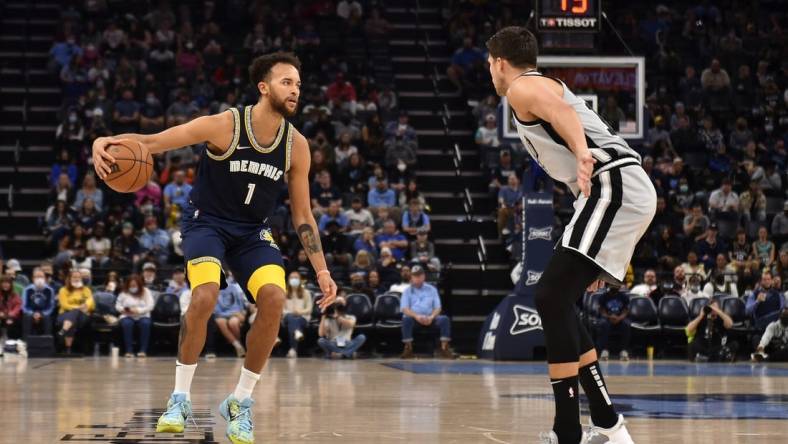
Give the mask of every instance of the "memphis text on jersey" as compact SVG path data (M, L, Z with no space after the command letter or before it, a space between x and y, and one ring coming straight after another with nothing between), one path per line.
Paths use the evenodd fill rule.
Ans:
M278 168L268 164L247 160L233 160L229 162L230 172L233 173L247 173L265 177L275 181L279 180L284 172Z

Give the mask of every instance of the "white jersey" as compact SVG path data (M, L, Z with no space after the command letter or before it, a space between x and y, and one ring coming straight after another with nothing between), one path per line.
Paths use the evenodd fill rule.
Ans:
M532 158L555 180L565 183L576 197L579 192L576 173L577 167L576 157L567 144L550 123L540 119L532 121L521 121L514 112L515 124L520 139ZM562 81L552 78L563 87L563 100L574 109L584 129L586 141L592 155L597 161L594 166L594 176L613 167L627 164L640 164L640 155L634 150L601 119L596 112L589 108L584 100L574 95ZM540 72L530 71L520 75L525 76L542 76Z
M577 164L575 155L549 122L540 119L529 122L520 121L515 114L515 122L519 136L530 155L552 178L566 184L577 198L574 204L575 213L565 229L559 246L581 253L601 268L600 278L614 284L621 285L636 245L649 226L656 210L656 193L649 177L640 166L641 157L619 136L581 99L576 96L560 80L552 79L561 84L563 91L562 99L575 110L583 127L587 144L592 155L596 160L591 181L591 191L589 196L580 194L576 176ZM537 72L531 71L521 75L542 75Z

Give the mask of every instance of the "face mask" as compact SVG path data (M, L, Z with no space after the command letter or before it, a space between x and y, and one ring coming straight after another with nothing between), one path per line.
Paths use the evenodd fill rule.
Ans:
M139 293L139 288L137 287L130 287L129 290L130 293L135 294Z
M73 123L72 124L77 122L77 116L73 114L70 114L68 118L69 123Z
M80 288L83 286L83 282L81 281L72 281L71 283L72 287L76 288Z
M40 289L44 287L46 282L45 278L39 277L33 279L34 286Z
M151 106L155 105L156 103L156 98L154 97L147 97L146 100L147 104Z
M298 278L290 278L289 281L289 285L292 287L298 287L300 284L300 279Z
M404 172L408 166L404 163L401 162L397 164L397 168L399 172Z
M112 281L114 282L109 282L106 286L106 290L109 292L113 292L115 291L117 286L116 282Z

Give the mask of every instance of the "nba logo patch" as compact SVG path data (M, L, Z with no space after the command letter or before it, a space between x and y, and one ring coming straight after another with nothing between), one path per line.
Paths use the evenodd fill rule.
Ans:
M273 247L277 249L279 249L279 248L274 239L271 233L271 229L265 228L260 231L259 236L260 240L266 242L267 242Z

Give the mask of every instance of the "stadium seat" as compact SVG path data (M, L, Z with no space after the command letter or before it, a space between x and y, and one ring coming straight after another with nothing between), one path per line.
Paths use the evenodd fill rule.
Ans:
M701 312L704 307L710 303L710 299L705 297L698 297L691 300L690 305L690 318L693 319L697 317Z
M668 295L663 297L660 301L658 311L660 323L664 332L671 334L679 332L684 336L684 331L689 321L689 311L687 306L683 299L677 296Z
M170 293L162 293L158 298L151 313L152 328L151 341L163 340L168 343L177 344L177 333L180 328L181 317L179 300L178 296Z
M375 326L376 330L386 330L399 329L401 326L402 318L402 314L400 310L400 299L395 293L387 293L378 297L375 304L374 311Z
M356 332L368 334L374 328L373 317L373 306L366 294L356 293L347 296L346 301L346 313L355 316L356 320L356 324L355 328Z
M629 318L631 321L631 326L634 330L642 332L654 332L660 330L659 320L656 307L650 298L643 296L634 296L630 298L629 309Z
M94 333L93 342L99 345L106 344L110 347L114 345L119 333L119 324L117 318L118 314L115 307L116 297L113 293L105 292L98 292L93 295L96 307L91 318L91 328Z

